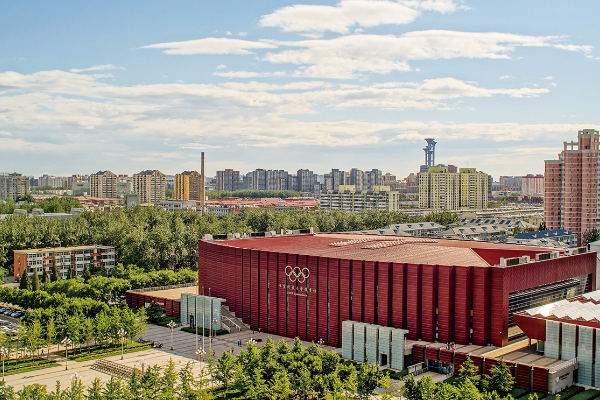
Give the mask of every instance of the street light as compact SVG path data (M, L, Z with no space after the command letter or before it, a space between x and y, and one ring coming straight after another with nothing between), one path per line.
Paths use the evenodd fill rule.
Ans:
M73 344L72 340L67 337L65 337L60 343L65 346L65 370L68 370L68 347L72 345Z
M117 335L118 335L122 346L122 350L121 359L122 361L124 358L124 339L127 333L122 327L118 330Z
M199 362L201 362L206 355L206 352L204 350L200 349L198 349L197 351L196 349L195 355Z
M4 382L4 362L6 358L8 358L10 350L4 346L0 348L0 356L2 359L2 379Z
M251 338L247 341L247 345L254 344L256 343L256 340L252 339L254 338Z
M173 330L176 326L172 319L167 326L168 327L170 328L171 332L171 350L174 350L173 345Z
M323 347L324 341L321 337L318 342L318 343L321 347L322 345Z
M142 374L144 374L145 370L145 366L149 364L148 363L145 359L141 359L143 360L139 361L139 364L142 370Z
M77 385L78 382L81 381L81 375L76 372L72 375L71 376L71 382L76 385Z
M212 349L212 341L213 329L213 325L216 325L217 321L216 317L215 319L214 317L210 326L209 338L210 342L210 349ZM216 332L216 329L215 330Z

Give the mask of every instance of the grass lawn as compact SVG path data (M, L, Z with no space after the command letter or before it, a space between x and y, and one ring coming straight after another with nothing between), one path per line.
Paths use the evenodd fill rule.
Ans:
M5 361L5 375L10 375L38 370L53 367L59 364L55 361L53 361L37 358L39 359L27 360L9 360Z
M78 362L107 357L115 355L121 354L121 347L119 343L114 345L104 346L97 345L88 347L69 358ZM124 353L129 353L144 350L151 348L151 343L141 343L134 341L131 343L127 343L124 347Z
M178 325L178 326L181 325L180 318L178 317L161 316L157 321L153 322L149 322L159 326L161 326L165 327L172 321Z

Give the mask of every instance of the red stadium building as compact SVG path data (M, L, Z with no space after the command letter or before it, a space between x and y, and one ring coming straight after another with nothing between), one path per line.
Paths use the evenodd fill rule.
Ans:
M512 338L523 334L511 319L513 313L595 289L596 256L582 248L561 252L545 248L482 242L341 234L306 235L199 242L199 286L212 289L213 295L224 298L231 311L253 327L269 333L312 341L324 340L326 344L339 347L341 343L341 322L349 320L409 330L408 339L468 344L504 346Z

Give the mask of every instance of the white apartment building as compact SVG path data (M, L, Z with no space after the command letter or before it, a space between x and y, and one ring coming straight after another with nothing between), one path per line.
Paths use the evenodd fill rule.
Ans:
M70 269L77 275L82 275L86 265L90 269L94 267L102 267L109 271L115 266L115 258L116 254L114 246L91 245L89 246L81 246L50 248L19 250L14 250L14 276L16 280L26 272L31 277L35 268L40 276L44 272L50 275L53 262L55 261L61 279L67 278Z
M340 185L338 190L329 190L320 194L320 208L328 210L344 210L356 212L370 209L395 211L399 209L399 193L390 190L389 186L375 186L373 191L357 191L353 185Z

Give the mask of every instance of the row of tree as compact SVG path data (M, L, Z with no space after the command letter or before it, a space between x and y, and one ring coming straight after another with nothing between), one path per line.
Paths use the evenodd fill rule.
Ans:
M126 265L134 264L146 270L193 268L197 265L198 242L205 234L242 233L269 231L279 231L283 229L304 229L312 227L321 232L338 232L374 229L391 224L430 221L446 225L458 220L457 214L449 212L432 213L425 217L413 216L397 211L369 210L358 213L344 211L298 210L277 212L273 209L245 209L236 214L218 217L212 214L202 215L193 211L166 211L156 207L133 207L108 211L87 212L62 222L54 219L16 215L10 216L0 223L0 266L12 268L14 250L37 248L81 245L97 243L116 247L117 261Z
M481 376L478 368L468 356L460 369L456 380L451 383L445 381L436 383L429 377L424 377L417 382L412 375L407 378L401 390L407 400L514 400L510 393L514 387L515 380L508 365L501 359L490 369L490 375ZM537 394L530 394L527 400L538 400Z
M81 313L76 313L72 315L65 315L61 313L56 313L51 309L40 309L28 312L27 317L22 319L20 324L21 328L15 336L0 336L0 345L9 348L15 355L26 356L38 355L41 349L59 344L63 338L68 337L72 342L75 349L79 349L83 346L97 345L104 346L120 343L119 331L122 327L126 333L124 338L130 340L139 335L146 329L146 316L143 308L136 312L126 307L111 307L93 316L87 316Z
M389 399L395 394L390 389L392 385L388 375L379 370L377 365L364 363L356 367L350 363L342 363L340 356L313 344L307 348L303 347L302 343L297 337L291 346L282 340L276 346L270 337L260 350L253 342L249 343L246 348L236 355L226 352L216 360L209 356L209 369L213 380L222 385L220 393L224 398L247 399L288 399L293 398L304 399L343 399L348 398L369 399L378 387L385 387L384 399Z
M33 277L29 278L27 274L20 278L19 289L35 291L42 290L50 294L63 294L68 297L86 298L106 302L116 302L127 290L134 289L172 285L195 282L198 278L197 272L189 269L182 269L178 271L165 270L146 272L142 269L134 265L124 266L120 263L112 270L110 278L102 274L92 275L86 266L81 277L75 277L71 274L65 279L59 279L55 263L50 274L42 274L42 279L38 278L37 270L34 270Z

